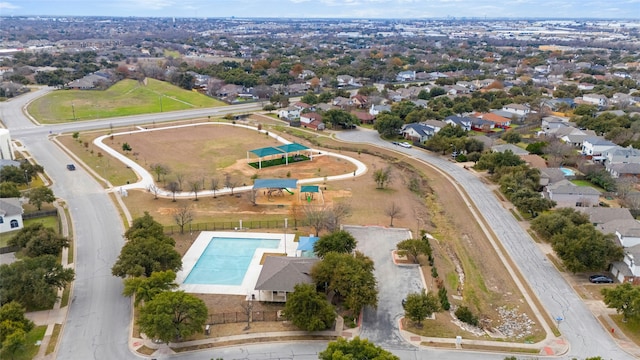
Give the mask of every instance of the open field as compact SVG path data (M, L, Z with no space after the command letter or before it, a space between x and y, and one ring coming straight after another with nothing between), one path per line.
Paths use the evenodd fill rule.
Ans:
M185 90L165 82L152 79L148 79L146 85L135 80L125 79L115 84L105 91L93 90L58 90L36 100L28 106L28 111L37 121L47 124L61 123L65 122L141 114L209 107L225 105L224 103L193 91Z
M327 201L349 201L353 214L344 222L349 224L389 226L389 219L384 210L393 201L402 208L403 216L394 220L394 226L413 230L423 229L433 234L437 240L431 242L435 252L435 265L453 304L467 304L478 317L490 320L491 326L497 326L501 321L497 309L503 306L525 315L534 322L532 333L526 338L539 341L544 335L540 325L479 226L473 221L468 208L453 186L436 170L414 159L398 158L394 151L367 146L340 143L321 133L269 125L273 122L267 117L253 117L251 121L260 121L265 129L310 147L326 147L330 150L357 158L370 168L367 174L345 180L322 184ZM154 199L153 194L145 191L130 191L129 196L123 199L134 218L148 211L157 220L165 225L171 225L173 209L183 205L191 205L195 212L194 223L225 220L274 219L293 218L289 206L253 205L245 193L239 197L225 195L214 198L208 196L197 201L184 199L173 202L169 199ZM161 161L171 168L186 172L200 169L189 162L195 158L197 163L207 160L207 149L213 147L208 138L193 141L201 136L193 132L188 134L166 133L162 135L170 143L152 142L143 137L152 133L143 133L140 138L126 138L141 162ZM219 149L212 166L217 174L239 170L239 165L225 159L236 151L228 140L220 140L226 145ZM386 190L377 189L372 174L374 169L392 166L393 180ZM179 253L184 253L198 234L174 235ZM322 171L344 171L344 163L325 164ZM463 331L451 322L446 322L442 335ZM286 177L287 170L278 169L280 173L265 175L260 173L259 177ZM252 148L259 148L258 144L241 137L240 146L250 142ZM254 170L244 163L240 165L250 170L246 175L249 180ZM428 265L425 278L433 286ZM299 234L308 234L310 229L298 229ZM292 177L302 178L297 171L291 171ZM226 311L218 306L211 311L220 312ZM460 283L461 270L464 274L464 284ZM453 299L452 295L460 296L464 301ZM150 159L160 153L168 155ZM183 139L172 143L172 138ZM244 148L241 157L247 157ZM262 123L261 118L270 120ZM233 138L228 133L225 138Z

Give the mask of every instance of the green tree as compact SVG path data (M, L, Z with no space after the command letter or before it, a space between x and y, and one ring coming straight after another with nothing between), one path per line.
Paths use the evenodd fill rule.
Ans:
M552 247L563 261L568 270L574 273L586 271L599 271L605 268L611 262L621 260L624 255L622 247L618 245L614 242L614 235L604 235L591 224L585 224L577 226L571 226L564 228L562 232L553 236L551 239Z
M58 234L51 228L46 227L41 223L33 223L19 230L8 242L9 245L18 247L24 250L23 254L29 257L36 257L42 255L59 255L63 247L69 247L69 240Z
M0 343L3 343L10 334L17 330L21 330L27 333L33 329L34 323L25 317L25 309L21 304L15 301L13 301L0 306Z
M155 173L157 177L157 181L160 182L161 180L161 176L164 176L170 173L170 171L169 167L163 164L159 163L155 163L150 165L150 169Z
M0 182L0 198L8 198L19 197L22 195L17 187L16 183L8 181L2 181L4 182Z
M527 145L526 150L532 154L541 155L545 153L543 151L544 147L548 144L545 142L536 142Z
M351 253L356 248L357 242L355 238L348 232L343 230L339 230L323 236L314 243L313 248L314 252L318 257L323 258L328 252L347 253Z
M312 268L311 274L317 286L323 287L328 291L332 291L341 299L343 299L345 307L352 312L352 316L357 316L364 306L368 306L377 307L378 295L377 282L373 273L374 268L373 261L361 253L356 251L355 256L350 254L330 252L324 255L326 256Z
M624 321L631 320L640 321L640 287L634 286L630 283L626 282L613 288L605 288L601 290L604 297L604 302L608 307L616 309L618 313L622 313Z
M494 152L483 154L475 166L476 169L481 170L487 170L489 174L493 174L498 169L502 167L509 166L517 166L525 163L520 157L515 155L512 151L508 150L504 152Z
M345 128L348 128L359 124L359 121L357 117L343 110L333 109L327 111L323 113L322 117L322 121L327 124L331 125L332 128L337 126L341 126Z
M179 286L175 283L176 273L170 269L166 271L153 272L150 277L132 277L124 279L124 284L123 295L128 297L135 296L135 300L134 305L136 306L141 302L147 302L153 299L158 294L167 291L171 291Z
M410 258L414 263L418 263L418 255L428 255L430 251L429 244L423 240L415 239L408 239L400 242L396 245L397 250L399 255L406 256Z
M122 149L125 153L126 152L132 151L132 149L130 145L126 142L122 144Z
M390 182L392 178L391 173L391 167L389 166L385 168L376 169L373 173L373 176L375 181L377 185L377 189L384 189L389 182Z
M311 105L314 105L318 103L318 96L316 95L312 92L308 92L301 98L301 102Z
M339 337L336 341L329 342L327 348L319 354L319 360L353 360L357 359L380 360L399 360L398 357L365 339L361 340L358 336L349 341Z
M392 137L397 136L401 128L404 124L403 120L398 116L392 114L388 112L383 112L378 114L374 123L374 127L382 137L388 138Z
M127 242L122 248L121 252L116 262L112 268L112 275L124 278L128 276L145 276L149 277L153 272L170 270L177 271L181 269L182 265L180 254L175 250L173 238L170 243L166 240L151 237L137 237Z
M15 355L25 347L27 339L27 335L25 331L21 329L15 329L9 333L1 343L2 351L3 358L7 357L13 359Z
M164 229L163 225L153 219L153 218L149 213L145 211L143 216L138 218L134 219L131 226L125 233L125 238L131 240L137 237L153 237L160 238L167 237L164 233Z
M38 210L41 210L42 203L53 203L56 199L54 194L52 190L46 186L42 186L33 189L28 192L26 196L29 198L29 204L36 206Z
M431 292L427 293L423 289L421 292L408 294L404 303L405 315L408 318L419 326L421 326L423 319L440 310L440 301L438 297Z
M44 255L34 258L24 258L20 261L9 264L0 265L0 304L4 304L12 301L16 301L29 309L41 309L49 307L53 305L57 297L57 290L65 287L74 277L74 270L69 268L65 269L57 261L56 257L52 255Z
M522 141L521 135L518 133L514 131L506 131L501 137L501 139L510 144L514 144L518 143Z
M181 291L174 292L163 292L158 294L141 308L138 323L141 332L145 334L149 337L159 339L167 344L174 340L179 340L196 333L201 332L208 318L208 311L205 303L200 299L194 296Z
M297 284L294 288L294 292L288 296L284 311L285 317L290 320L293 324L301 329L308 331L318 331L330 328L334 323L336 316L335 311L325 296L316 291L315 285L311 284Z

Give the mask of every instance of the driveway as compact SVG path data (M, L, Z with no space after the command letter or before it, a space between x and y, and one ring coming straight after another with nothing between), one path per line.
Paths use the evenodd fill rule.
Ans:
M401 241L412 238L410 231L403 229L398 229L378 227L344 226L343 228L354 236L358 242L357 249L372 259L375 264L374 272L378 282L379 296L377 309L366 307L364 313L360 336L368 339L374 343L387 349L414 349L401 338L398 329L398 320L405 314L401 304L402 299L410 292L419 292L423 287L419 267L415 266L399 266L394 264L391 252L396 249L396 244Z

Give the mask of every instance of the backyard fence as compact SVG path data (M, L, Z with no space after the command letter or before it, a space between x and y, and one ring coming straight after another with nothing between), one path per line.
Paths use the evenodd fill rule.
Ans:
M241 221L213 222L186 224L184 227L184 232L187 233L203 231L217 231L232 230L236 231L254 229L285 229L285 221L284 220L259 220ZM298 227L305 227L310 226L309 222L305 220L298 220L288 219L287 224L288 229L294 230ZM165 226L164 230L166 234L172 234L181 232L180 226L176 225Z
M37 211L29 213L22 214L23 221L24 220L44 217L51 216L57 216L58 214L58 210L56 209L52 209L54 210L45 210Z
M225 313L209 314L209 325L221 324L234 323L240 323L247 322L247 314L244 312L231 312ZM270 310L268 311L252 311L252 322L269 321L283 321L285 320L283 316L278 316L278 310Z

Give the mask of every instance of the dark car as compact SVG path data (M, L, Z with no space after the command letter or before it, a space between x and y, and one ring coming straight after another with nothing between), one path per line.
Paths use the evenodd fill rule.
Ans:
M402 301L402 307L405 308L406 304L406 298L403 298Z
M76 170L76 168L74 164L67 164L67 166L66 166L68 170L72 171Z
M589 277L589 281L592 283L613 283L613 279L604 275L593 275Z

